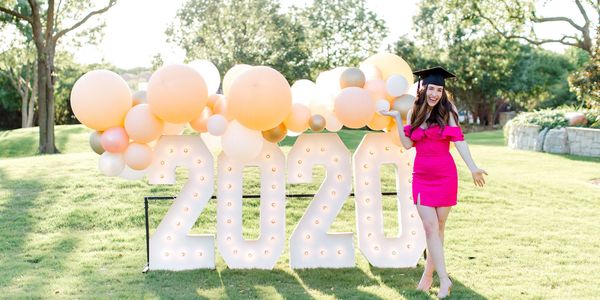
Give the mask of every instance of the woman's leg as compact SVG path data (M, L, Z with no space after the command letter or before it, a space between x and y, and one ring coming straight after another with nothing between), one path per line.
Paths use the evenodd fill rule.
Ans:
M423 274L418 285L417 289L425 291L429 290L433 281L433 274L435 270L434 262L428 250ZM445 224L449 214L451 207L437 207L436 210L438 221L439 235L443 246L444 240L444 236Z
M446 221L448 217L451 207L437 207L436 210L439 226L439 234L441 242L443 248L444 240L444 234ZM444 278L438 273L440 277L440 291L437 296L448 296L450 288L452 284L448 276ZM444 265L445 267L445 260Z
M426 235L428 254L428 258L431 257L431 259L440 279L441 286L449 286L449 279L446 271L445 264L442 241L440 237L440 225L436 208L419 205L417 205L417 209L423 223ZM447 218L447 214L444 214Z

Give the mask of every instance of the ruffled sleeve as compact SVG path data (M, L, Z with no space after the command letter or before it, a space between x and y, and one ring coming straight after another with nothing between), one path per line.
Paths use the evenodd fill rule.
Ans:
M415 129L412 133L413 134L410 133L411 127L411 125L405 125L404 128L404 132L407 137L414 141L418 141L424 138L424 131L419 127Z
M464 136L460 127L454 126L446 126L443 132L441 137L446 138L453 142L460 141L464 141Z

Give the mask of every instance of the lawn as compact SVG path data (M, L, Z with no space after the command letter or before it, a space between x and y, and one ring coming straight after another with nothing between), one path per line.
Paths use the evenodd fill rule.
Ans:
M97 169L97 156L87 146L88 130L81 126L57 126L57 145L63 154L36 157L37 129L29 129L0 132L0 294L4 298L42 298L56 297L83 298L270 298L343 298L429 299L435 297L435 288L428 294L414 289L422 271L422 261L415 269L381 269L370 266L358 250L356 268L340 270L291 270L287 248L274 270L229 270L221 257L217 255L217 269L176 272L153 271L146 274L140 273L146 261L144 233L143 196L175 196L184 182L185 172L179 172L178 184L171 186L152 186L142 181L129 181L102 176ZM453 152L459 168L459 205L454 208L447 223L446 252L448 268L454 283L452 298L497 299L530 298L597 298L600 293L600 225L597 210L600 205L600 187L592 184L591 179L600 178L600 159L511 150L504 146L501 130L468 134L466 138L477 163L490 174L486 188L474 188L467 169L457 153ZM258 236L258 200L244 200L244 236L251 238ZM334 224L331 231L355 231L353 198L349 198ZM288 199L286 229L288 237L311 199ZM193 232L216 233L216 203L212 200L195 225ZM386 232L392 235L397 224L395 199L387 196L384 200ZM314 193L321 181L324 172L319 168L313 184L288 184L288 193ZM355 149L364 131L342 131L340 135L350 149ZM169 202L151 204L151 226L156 227ZM245 193L257 194L260 187L250 167L246 172ZM383 168L382 175L385 184L393 191L392 168ZM294 141L286 139L281 146L287 151Z

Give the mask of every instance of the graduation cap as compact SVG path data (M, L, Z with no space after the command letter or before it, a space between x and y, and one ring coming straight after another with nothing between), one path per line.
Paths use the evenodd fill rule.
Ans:
M439 85L441 86L445 86L445 78L452 78L456 76L443 68L438 66L432 68L421 70L413 72L413 74L419 76L422 80L424 85L431 84ZM417 88L420 89L420 80Z

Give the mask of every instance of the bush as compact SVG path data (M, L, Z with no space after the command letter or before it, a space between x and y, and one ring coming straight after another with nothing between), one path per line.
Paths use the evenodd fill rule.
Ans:
M578 126L581 127L600 128L600 109L578 110L568 106L556 109L547 109L531 112L520 113L512 120L511 124L522 125L537 125L541 127L550 129L564 127L568 127L568 120L565 116L566 113L576 111L584 114L588 122L586 125Z

